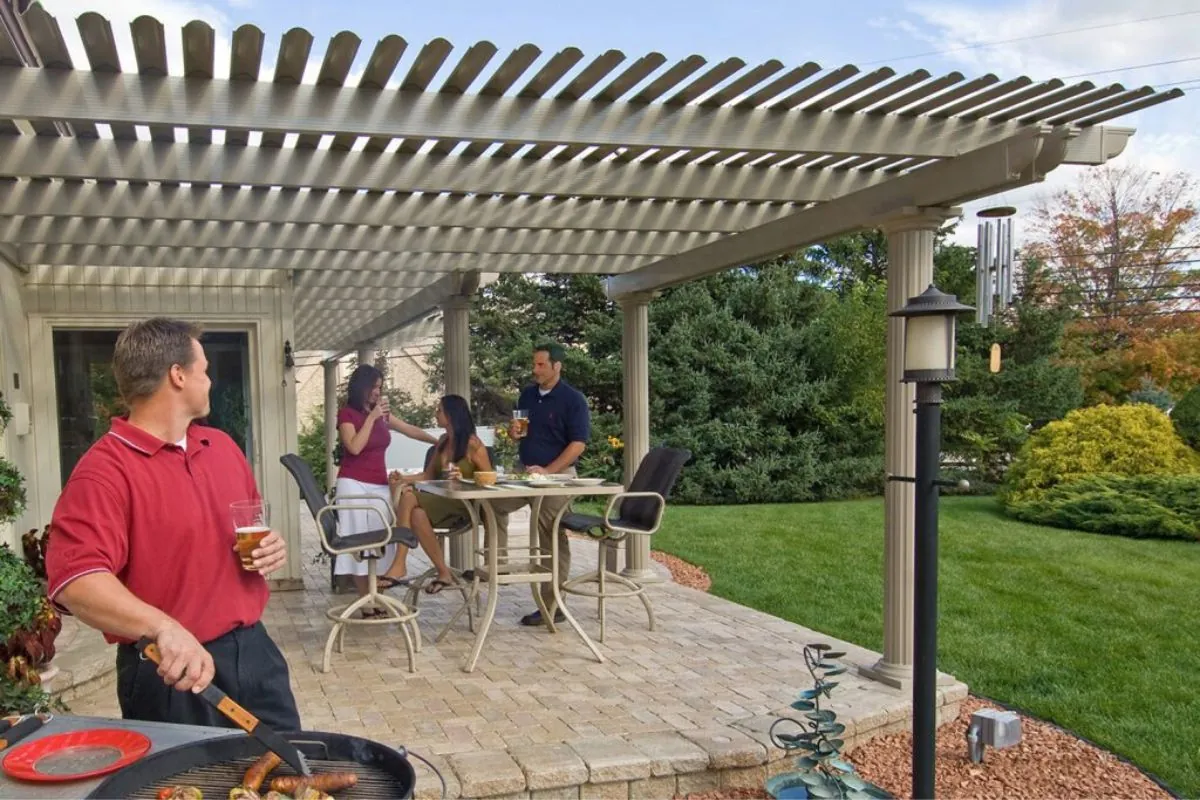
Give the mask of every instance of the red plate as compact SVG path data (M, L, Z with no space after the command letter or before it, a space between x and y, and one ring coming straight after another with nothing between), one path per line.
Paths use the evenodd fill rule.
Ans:
M4 772L14 779L41 782L75 781L103 775L116 771L140 759L151 747L151 741L145 735L133 731L117 729L86 729L47 736L18 746L5 757L2 764Z

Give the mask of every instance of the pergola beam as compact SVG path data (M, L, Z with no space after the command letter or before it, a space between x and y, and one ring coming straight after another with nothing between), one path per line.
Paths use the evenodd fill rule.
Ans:
M406 252L441 253L647 255L669 255L704 244L718 236L712 234L664 232L639 233L611 231L553 231L533 229L412 228L141 220L127 219L66 219L54 217L0 218L0 240L16 244L91 245L110 247L190 248L335 251L364 251L396 254Z
M538 195L673 200L715 200L761 202L821 202L894 178L893 173L830 169L758 169L708 165L536 160L454 156L254 147L232 148L219 145L0 135L0 172L10 176L111 181L155 181L173 183L216 183L224 185L384 191L394 189L432 193Z
M463 272L449 274L361 326L345 337L333 349L339 358L363 343L371 342L418 321L432 312L448 297L459 294L468 294L474 292L478 285L478 273Z
M553 230L603 230L729 232L751 228L800 209L792 203L772 204L486 196L308 192L295 189L245 189L240 187L109 184L0 179L0 216L43 216L83 218L413 227L538 228Z
M259 250L250 249L111 247L83 245L31 245L20 248L20 256L29 264L66 265L86 265L100 267L116 267L127 266L181 269L236 269L337 271L341 270L392 271L397 275L405 271L436 272L457 272L470 269L485 269L490 272L550 272L580 274L619 274L636 268L654 259L646 256L546 255L515 254L483 255L471 253L383 253L364 251Z
M66 286L93 285L117 287L210 288L272 288L280 285L285 273L268 270L240 268L232 269L179 269L156 267L53 265L40 264L31 266L24 282L29 286ZM440 278L445 273L385 270L374 271L358 270L323 271L306 270L294 272L293 285L296 290L351 291L359 292L366 296L377 295L381 289L420 289Z
M1017 123L794 109L662 104L407 91L402 89L372 89L65 70L31 70L8 67L0 69L0 115L14 119L158 126L255 130L316 136L328 134L396 139L528 143L547 147L664 148L758 152L930 157L949 157L1008 137L1017 129Z
M658 290L737 266L761 262L875 224L905 208L954 205L1040 180L1063 161L1068 149L1068 132L1033 127L1003 142L908 173L885 184L817 206L739 234L732 235L685 253L664 259L609 280L608 293L613 299Z

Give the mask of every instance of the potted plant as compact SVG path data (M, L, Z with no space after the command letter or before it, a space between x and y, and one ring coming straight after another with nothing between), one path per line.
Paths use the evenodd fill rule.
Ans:
M828 699L838 683L828 678L844 673L846 669L836 663L836 659L844 657L845 653L832 651L828 644L805 645L803 653L805 664L813 679L813 687L802 691L791 707L802 714L803 718L779 717L770 728L771 742L777 747L788 752L801 751L795 762L796 770L771 777L765 783L765 791L776 800L795 798L844 798L848 800L891 797L887 792L856 775L853 765L843 759L841 755L845 742L840 737L846 726L837 722L837 713L821 707L822 698ZM793 727L792 731L775 733L780 725Z
M13 521L25 510L26 498L24 478L17 468L7 459L0 457L0 525Z
M40 672L55 656L55 640L62 627L62 619L46 597L44 586L32 569L6 545L0 545L0 661L9 680L37 685L40 681Z

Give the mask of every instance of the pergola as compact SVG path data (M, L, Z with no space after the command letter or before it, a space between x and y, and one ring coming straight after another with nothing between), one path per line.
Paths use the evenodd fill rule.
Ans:
M130 24L136 64L121 64L110 22L91 12L74 21L89 64L73 64L59 23L37 4L19 19L4 8L10 34L0 38L0 259L31 275L49 272L76 282L135 281L236 287L292 282L297 350L323 350L327 360L372 347L443 311L448 391L469 396L468 300L489 272L610 274L609 294L624 310L626 470L629 475L648 448L647 304L663 288L738 265L753 263L865 227L883 226L890 246L889 307L897 309L931 282L934 232L967 201L1041 180L1061 164L1100 165L1122 152L1134 130L1101 124L1182 95L1114 84L914 72L728 59L712 64L696 54L673 63L657 52L631 59L614 49L589 58L572 46L549 54L528 43L504 55L485 40L452 57L453 45L439 37L416 48L396 34L380 39L363 62L360 37L345 31L331 38L314 82L303 83L315 37L300 27L283 34L270 81L260 79L266 34L250 24L233 31L230 63L216 64L214 28L196 20L177 32L144 15ZM884 654L877 674L903 683L911 665L912 488L890 483L887 496ZM891 474L911 474L913 459L912 392L900 382L900 321L889 322L886 467ZM647 577L648 542L629 546L626 568L634 576ZM166 42L182 35L183 64L168 64Z

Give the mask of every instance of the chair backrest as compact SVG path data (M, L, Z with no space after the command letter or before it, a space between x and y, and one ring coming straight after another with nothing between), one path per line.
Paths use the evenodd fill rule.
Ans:
M280 461L287 470L291 473L299 488L302 496L315 520L318 512L327 505L327 499L308 463L298 455L290 453L281 456ZM325 540L332 541L337 535L335 516L331 514L325 514L320 523L324 530Z
M655 492L667 500L685 464L692 458L690 450L662 447L650 449L641 462L629 487L630 492ZM653 527L658 510L658 502L651 498L629 498L622 501L620 511L620 519L648 529Z

